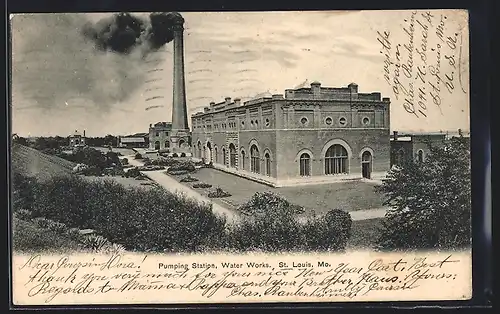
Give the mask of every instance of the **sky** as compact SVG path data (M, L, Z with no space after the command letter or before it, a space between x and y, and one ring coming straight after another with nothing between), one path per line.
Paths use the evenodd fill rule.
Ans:
M440 88L440 108L434 105L428 88L426 92L425 116L408 113L404 105L404 98L397 95L384 76L385 54L379 35L389 33L392 46L391 62L396 62L395 45L409 43L409 38L403 29L409 29L410 11L324 11L320 12L181 12L185 20L184 45L187 104L189 117L212 101L221 102L226 97L249 99L263 93L280 93L306 82L320 81L323 87L343 87L352 82L358 84L360 92L381 92L383 97L391 97L391 130L410 132L469 129L468 60L468 37L467 18L462 12L433 12L433 20L427 38L428 59L433 59L429 48L440 42L436 30L441 15L446 16L445 36L457 32L463 35L462 58L454 57L461 66L461 85L455 70L452 93L446 93L444 81ZM144 56L139 49L126 54L100 50L81 33L85 25L97 23L110 17L110 13L72 14L35 14L11 16L12 30L12 130L22 136L68 135L76 130L86 130L87 136L122 135L148 131L149 123L171 120L172 84L172 42ZM424 49L422 30L415 23L414 47ZM441 77L451 68L443 50L440 63ZM413 53L414 73L421 56ZM392 63L389 68L392 80L395 67ZM416 94L419 86L416 79L413 84ZM147 13L136 13L138 17L147 18ZM429 73L426 80L433 80Z

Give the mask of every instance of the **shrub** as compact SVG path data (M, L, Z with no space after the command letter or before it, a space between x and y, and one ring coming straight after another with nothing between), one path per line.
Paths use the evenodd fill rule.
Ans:
M293 204L281 196L271 192L256 192L253 196L248 202L240 206L238 209L242 214L248 215L267 214L273 208L279 212L283 212L286 216L300 214L304 213L304 208L298 205Z
M240 206L240 210L245 214L228 232L228 241L233 248L240 251L255 250L271 252L294 251L340 251L345 249L350 232L352 222L349 214L340 210L333 210L322 216L308 216L302 217L298 214L304 212L301 207L290 203L278 195L268 192L255 194L247 203Z
M189 172L185 170L169 170L171 169L167 170L166 174L177 176L182 175L188 174Z
M162 189L126 188L113 180L93 181L88 181L76 176L54 177L40 183L36 189L35 202L33 208L33 214L38 217L43 217L63 223L72 228L86 229L90 228L112 243L122 244L126 249L144 251L192 252L220 246L225 236L225 219L215 215L209 205L196 202L181 195L175 195Z
M195 182L199 181L198 179L189 175L186 176L179 181L181 182Z
M146 165L151 165L164 166L168 167L173 166L179 164L179 161L174 159L170 157L164 158L166 157L161 157L161 158L150 160L147 162L143 164Z
M193 187L194 188L200 188L204 189L207 188L211 188L212 186L211 184L203 183L196 183L198 184L194 184Z
M32 212L30 210L24 209L21 208L14 212L17 218L24 220L28 220L32 218Z
M20 173L16 171L14 171L12 179L13 186L12 205L14 214L20 209L29 210L31 209L34 201L34 189L37 185L37 179L34 177L27 176Z
M128 159L126 158L125 158L121 159L122 166L123 165L128 165L129 163Z
M165 169L165 167L161 166L151 165L147 165L149 166L139 166L138 169L140 171L155 171Z
M124 173L124 176L128 178L134 178L142 176L138 168L136 167L130 169Z
M196 170L196 168L193 162L191 161L178 161L178 163L173 165L169 167L168 171L182 171L192 172Z
M95 235L93 234L83 238L82 243L85 248L88 249L95 251L101 251L105 246L110 245L109 241L105 238L99 235Z
M67 226L63 223L58 222L50 220L49 224L48 225L48 229L60 234L66 233L67 229L68 230Z
M172 157L177 158L179 157L177 153L173 153L172 156Z
M211 198L219 198L230 197L231 195L231 194L223 190L222 188L218 187L215 190L208 193L208 197Z
M13 233L12 238L13 250L16 252L61 252L76 251L80 250L80 246L78 242L69 237L65 237L55 233L53 231L38 227L35 223L18 219L14 217L13 222Z
M49 223L50 225L51 220L41 217L37 217L32 220L37 226L44 229L48 229Z
M318 217L313 216L306 219L302 228L303 245L309 250L324 251L337 251L342 250L346 247L348 239L349 239L352 225L352 219L350 213L337 209L329 211L324 215Z
M136 153L134 157L134 159L143 159L143 157L140 153Z

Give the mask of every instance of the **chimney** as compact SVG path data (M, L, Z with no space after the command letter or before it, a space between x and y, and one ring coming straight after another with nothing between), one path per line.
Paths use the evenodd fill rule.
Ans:
M236 106L240 106L241 100L240 98L236 98L235 97L234 102Z
M86 133L85 129L83 132L83 137L85 137Z
M273 94L272 97L272 99L283 99L283 95L281 94Z
M394 141L397 141L398 139L398 131L393 131L393 135Z
M317 81L316 81L312 83L311 84L311 89L313 93L315 96L320 94L321 90L321 83Z
M227 105L231 103L231 97L225 97L225 104Z
M172 18L173 26L172 25L173 37L173 90L172 113L172 134L171 139L173 143L177 143L185 136L189 133L186 98L184 63L184 44L183 40L184 26L184 19L178 12L171 12L170 14Z

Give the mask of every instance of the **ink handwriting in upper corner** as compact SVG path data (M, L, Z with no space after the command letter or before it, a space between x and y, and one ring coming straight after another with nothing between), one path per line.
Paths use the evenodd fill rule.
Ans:
M462 77L462 68L461 70L462 62L462 50L463 46L462 43L463 39L463 35L464 34L460 33L460 37L459 54L458 70L459 76L459 83L463 93L467 93L466 92L463 86Z

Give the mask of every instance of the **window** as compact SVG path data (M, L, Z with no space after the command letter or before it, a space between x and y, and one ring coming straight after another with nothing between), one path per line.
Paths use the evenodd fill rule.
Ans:
M331 117L327 117L325 120L325 124L330 126L331 125L333 124L333 119Z
M345 126L347 123L347 121L345 117L341 117L339 120L339 124L342 126Z
M371 170L372 166L371 162L372 160L372 156L370 152L369 151L365 151L362 155L362 175L364 178L371 179Z
M240 163L241 169L245 169L245 152L243 149L241 152L241 161Z
M245 125L245 121L241 121L241 126L243 129Z
M302 117L300 120L300 122L302 125L306 125L308 123L308 119L306 117Z
M253 128L254 125L254 121L252 119L250 123Z
M310 161L310 155L306 153L302 153L300 157L300 163L299 161L300 167L300 176L310 176L310 170L311 166Z
M226 150L224 146L222 149L222 151L223 157L222 155L223 160L223 164L226 165Z
M265 155L265 160L266 170L265 168L266 174L267 176L271 176L271 160L270 155L271 154L267 153Z
M215 163L218 163L218 149L216 146L214 149L215 161Z
M229 146L230 160L230 166L236 168L237 154L235 145L231 143Z
M362 120L363 125L368 125L370 123L370 119L368 117L364 117Z
M155 150L159 150L160 148L160 142L158 141L156 141L154 145L155 145Z
M270 121L267 117L265 120L265 126L268 127L270 126Z
M202 155L202 149L201 142L198 141L197 145L198 149L198 157L200 158L204 157Z
M330 147L327 151L325 155L325 174L327 175L334 174L347 173L348 154L345 148L342 145L336 144Z
M256 145L252 145L250 149L251 165L251 171L255 173L260 173L260 160L259 151Z
M424 160L424 154L423 150L419 150L417 154L417 161L419 162L423 162Z
M168 140L166 141L165 142L165 148L169 148L170 146L170 141Z
M159 132L155 132L155 136L158 137L159 136Z

